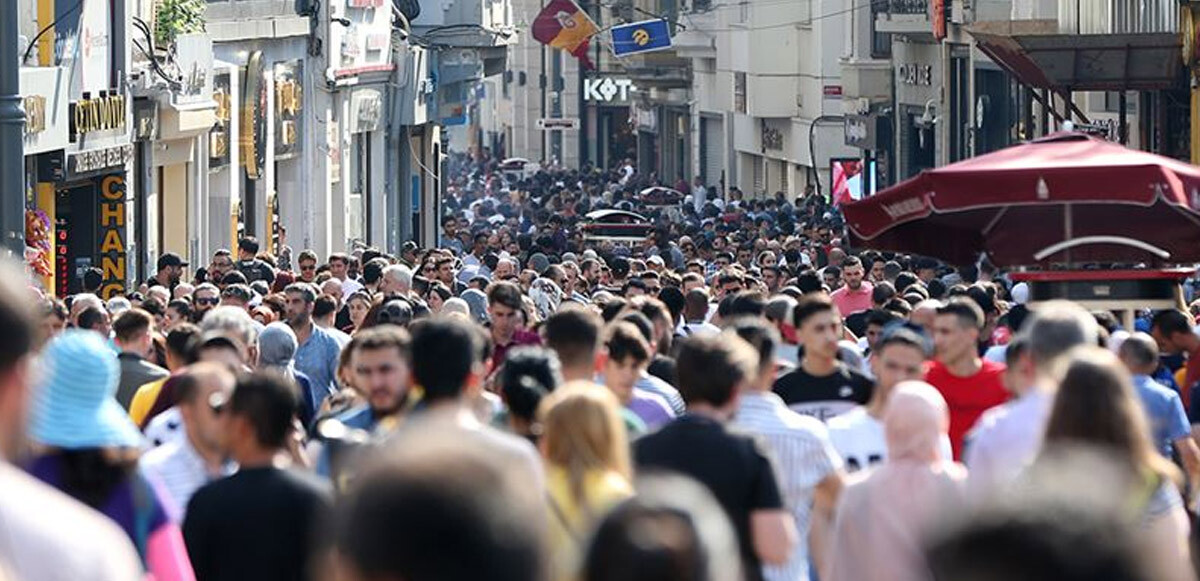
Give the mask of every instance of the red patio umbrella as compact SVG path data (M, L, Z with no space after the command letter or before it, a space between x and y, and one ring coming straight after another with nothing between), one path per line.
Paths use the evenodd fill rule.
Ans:
M1065 132L931 170L863 200L842 206L852 245L938 257L954 264L970 264L984 251L994 264L1002 266L1094 262L1200 263L1200 167L1145 152L1134 150L1084 134Z

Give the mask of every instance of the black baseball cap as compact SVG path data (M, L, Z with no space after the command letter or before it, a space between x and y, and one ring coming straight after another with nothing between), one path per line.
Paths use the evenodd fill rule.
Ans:
M167 252L158 257L157 266L158 270L161 270L167 267L185 267L190 264L186 261L185 262L179 254L171 252Z

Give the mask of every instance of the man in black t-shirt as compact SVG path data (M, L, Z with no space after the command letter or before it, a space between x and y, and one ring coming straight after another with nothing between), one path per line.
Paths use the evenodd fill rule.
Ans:
M260 372L241 379L227 402L215 401L209 402L216 412L225 416L227 440L232 459L238 463L239 471L232 476L211 483L198 490L189 503L183 532L189 556L198 580L308 581L321 578L314 569L317 560L325 551L330 539L322 538L331 510L331 492L326 484L311 475L274 467L273 460L288 444L298 403L294 389L283 376Z
M793 519L784 507L772 465L761 443L747 436L732 433L724 427L738 406L737 393L755 378L758 356L752 348L736 335L724 334L720 336L694 336L683 340L677 361L679 386L687 405L687 413L658 431L635 441L634 451L637 464L641 469L660 469L678 472L694 478L709 488L727 513L737 533L747 580L762 580L761 563L781 564L786 562L797 537Z
M773 389L792 410L825 421L868 402L873 390L873 383L869 378L838 360L838 344L842 337L842 322L836 308L826 294L811 293L803 296L793 310L793 318L797 336L801 343L803 355L799 367L775 380Z
M275 278L275 271L270 265L257 257L259 246L258 240L252 237L246 237L239 240L238 249L239 259L235 266L236 270L242 273L246 278L248 283L252 283L258 280L263 280L269 285L273 283Z

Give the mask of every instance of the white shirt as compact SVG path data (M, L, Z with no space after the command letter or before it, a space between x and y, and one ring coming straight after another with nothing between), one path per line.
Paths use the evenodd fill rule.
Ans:
M695 335L714 335L722 333L720 328L707 322L699 322L697 323L686 323L681 325L679 329L679 333L686 336Z
M847 471L852 472L869 468L887 459L887 446L883 422L871 416L865 406L859 406L844 414L830 418L828 422L829 436L833 446L846 463ZM952 460L952 449L948 435L943 434L939 446L940 457L944 460Z
M1036 388L1017 399L986 411L965 438L964 459L969 471L968 492L970 497L980 499L1011 484L1034 459L1040 450L1043 433L1053 404L1053 395Z
M176 510L168 512L178 523L182 523L186 515L187 504L192 496L199 488L216 478L208 472L205 462L186 436L153 449L141 457L139 465L144 474L161 485L168 495ZM226 463L217 477L233 474L236 469L236 464Z
M772 454L780 491L789 510L794 516L800 540L793 549L788 562L782 566L763 566L765 581L807 581L809 577L808 537L815 486L842 466L842 461L830 443L828 432L820 420L790 411L775 393L747 392L741 395L738 410L731 425L741 430L762 437Z
M144 433L151 446L156 447L182 439L186 440L181 413L176 405L154 417L147 426Z
M361 290L365 287L361 283L353 279L348 278L340 281L343 292L343 299L347 299L356 292Z

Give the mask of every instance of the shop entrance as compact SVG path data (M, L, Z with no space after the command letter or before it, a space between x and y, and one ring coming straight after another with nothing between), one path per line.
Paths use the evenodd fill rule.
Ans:
M55 225L56 249L56 293L59 297L82 292L82 278L85 271L92 266L98 253L96 188L94 181L62 188L56 191Z

